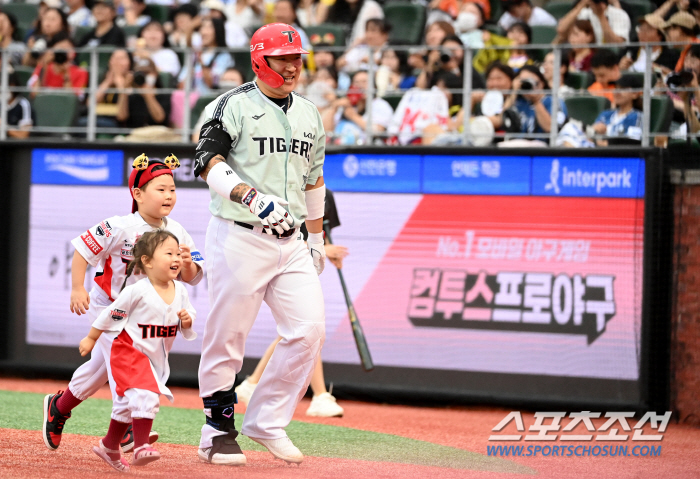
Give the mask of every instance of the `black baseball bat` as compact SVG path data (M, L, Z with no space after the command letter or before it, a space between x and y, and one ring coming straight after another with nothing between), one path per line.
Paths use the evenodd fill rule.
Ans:
M356 313L343 276L341 269L337 268L346 303L348 309L349 317L353 334L361 361L362 366L365 371L370 371L374 369L374 366L366 339L362 328ZM328 221L323 221L323 227L329 244L333 244L330 233L330 229Z

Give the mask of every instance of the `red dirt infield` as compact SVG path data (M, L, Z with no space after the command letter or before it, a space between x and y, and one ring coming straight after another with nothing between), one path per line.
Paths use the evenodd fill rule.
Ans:
M157 443L163 459L143 468L133 468L131 474L143 477L180 479L237 477L254 478L298 478L302 479L387 478L433 477L438 478L501 478L527 476L522 474L462 470L389 462L376 462L307 456L302 466L287 465L265 452L247 451L248 466L241 468L229 468L201 463L196 457L196 447ZM491 429L505 417L509 410L497 408L424 408L340 401L346 412L343 418L311 418L304 415L309 400L304 398L295 415L294 420L346 427L400 436L467 450L485 455ZM700 478L700 430L671 422L661 442L645 443L626 441L630 449L636 444L663 445L662 455L656 457L520 457L509 460L533 469L540 478ZM115 477L121 473L110 470L96 458L90 449L100 438L78 435L68 435L58 451L49 451L43 444L40 432L3 429L3 439L0 451L0 478L37 478L82 479L102 477ZM48 393L64 389L67 383L59 381L0 378L0 389L29 392ZM173 407L201 409L201 402L195 389L172 388L175 398ZM531 412L522 412L526 427L534 422ZM95 397L109 400L109 390L106 386ZM576 427L573 432L585 433L585 428ZM603 421L594 420L598 428ZM548 445L561 444L556 440ZM647 434L653 433L645 428Z

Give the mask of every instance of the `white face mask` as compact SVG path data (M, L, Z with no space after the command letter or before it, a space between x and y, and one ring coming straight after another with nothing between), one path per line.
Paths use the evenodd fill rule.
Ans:
M455 25L457 29L460 33L464 33L469 32L478 28L478 16L471 12L461 12L458 16L456 20Z
M219 88L229 90L237 87L241 85L236 81L221 81L219 84Z
M157 80L157 76L152 74L150 74L146 76L145 80L145 84L150 87L156 86L155 85Z

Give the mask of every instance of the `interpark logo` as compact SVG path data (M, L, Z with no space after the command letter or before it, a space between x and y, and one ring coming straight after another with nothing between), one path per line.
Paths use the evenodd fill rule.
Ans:
M642 197L644 192L644 164L642 160L634 159L546 158L535 158L534 167L534 178L533 193L549 196L628 197Z

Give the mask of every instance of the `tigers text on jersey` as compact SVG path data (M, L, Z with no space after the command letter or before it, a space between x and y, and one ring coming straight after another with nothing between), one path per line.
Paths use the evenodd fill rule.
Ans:
M133 247L138 238L146 232L154 230L137 212L124 216L115 216L103 221L71 241L73 246L91 266L102 268L96 273L95 280L96 285L90 293L110 302L117 298L126 274L126 266L133 257ZM174 234L178 239L179 243L189 247L193 261L201 267L196 277L188 283L195 286L203 277L204 259L197 249L191 237L179 223L172 219L163 217L164 229ZM133 274L128 280L127 285L132 284L145 276L141 274Z
M168 305L158 294L148 278L144 278L125 288L111 306L105 308L91 326L103 331L115 338L112 344L110 355L110 367L116 386L116 391L119 396L124 396L124 390L131 388L145 389L165 395L172 401L172 393L165 385L169 376L168 354L179 331L186 340L193 340L198 336L192 328L181 329L177 312L185 308L194 322L196 313L190 302L186 289L180 281L173 281L176 290L173 302Z
M249 82L220 96L205 108L206 119L218 119L223 123L232 140L232 146L226 161L243 181L263 193L277 196L289 202L288 210L297 219L303 222L307 215L304 192L307 184L314 185L322 175L326 140L321 117L315 105L305 98L295 93L291 97L291 104L286 114L263 94L254 82ZM261 227L260 219L249 211L248 207L232 202L210 189L211 197L210 210L213 215L229 220L239 221Z

